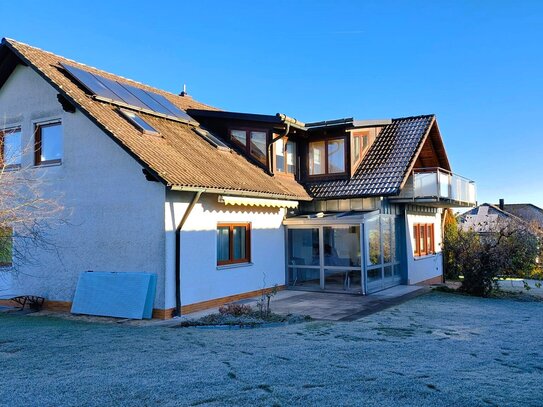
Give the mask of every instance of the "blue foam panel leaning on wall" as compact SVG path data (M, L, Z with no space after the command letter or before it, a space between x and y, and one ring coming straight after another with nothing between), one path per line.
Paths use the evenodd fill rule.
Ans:
M81 273L76 289L71 312L75 314L82 314L136 319L151 318L156 288L156 275L151 273L129 272L103 272L87 271Z

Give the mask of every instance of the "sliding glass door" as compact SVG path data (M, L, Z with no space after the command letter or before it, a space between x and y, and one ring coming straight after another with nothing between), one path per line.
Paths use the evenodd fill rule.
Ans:
M304 227L288 227L287 276L288 285L304 289L312 289L339 292L349 292L362 293L362 282L361 229L360 225L332 225L334 226Z

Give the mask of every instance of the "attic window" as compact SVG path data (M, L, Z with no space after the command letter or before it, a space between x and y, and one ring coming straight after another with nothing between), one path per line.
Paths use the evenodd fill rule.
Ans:
M145 134L156 135L160 133L142 118L134 112L122 109L120 109L121 113L134 125L141 131Z
M352 155L352 167L356 166L361 160L369 144L369 132L365 131L366 132L352 132L352 143L351 147Z
M251 156L263 164L266 164L267 160L267 145L268 133L266 130L248 129L230 129L230 136L232 140L245 150L247 155Z

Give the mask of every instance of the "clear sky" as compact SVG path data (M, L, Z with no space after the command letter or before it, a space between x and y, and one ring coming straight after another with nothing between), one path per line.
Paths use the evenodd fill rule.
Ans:
M453 171L477 181L479 202L496 202L501 196L508 202L531 202L543 207L543 1L366 1L248 1L244 2L176 1L46 1L0 0L0 36L13 38L99 68L170 91L179 92L185 82L190 94L202 101L228 110L272 114L283 112L304 122L353 116L359 119L385 118L436 113Z

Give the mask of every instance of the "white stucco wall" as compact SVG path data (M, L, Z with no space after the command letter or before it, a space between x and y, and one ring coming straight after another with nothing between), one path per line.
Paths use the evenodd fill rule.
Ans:
M31 145L34 121L60 118L63 124L64 138L64 153L62 165L43 168L32 168L32 150L24 154L22 166L35 176L41 177L46 195L56 198L65 208L64 216L69 223L52 230L51 240L57 244L58 254L36 251L36 264L23 266L13 280L11 291L41 295L50 300L71 302L79 273L84 270L149 272L158 274L158 286L154 308L162 308L164 304L164 206L165 188L159 183L146 181L140 165L79 111L68 113L63 111L57 99L57 92L29 67L18 66L0 91L0 118L2 126L21 125L24 145Z
M193 209L182 230L181 237L181 304L187 305L217 298L253 291L276 284L285 285L284 230L282 224L285 209L242 206L227 206L218 202L218 195L203 194ZM233 267L217 267L217 250L216 231L218 222L251 222L251 264L241 265ZM166 278L173 283L168 285L171 289L166 294L166 308L175 307L175 233L175 227L180 221L193 195L189 193L168 192L166 201Z
M431 214L425 214L408 212L406 218L406 232L407 240L406 244L407 250L408 284L415 284L439 276L443 275L443 263L441 249L442 245L441 220L441 213ZM419 257L414 256L415 241L413 227L417 223L434 223L434 245L436 254Z

